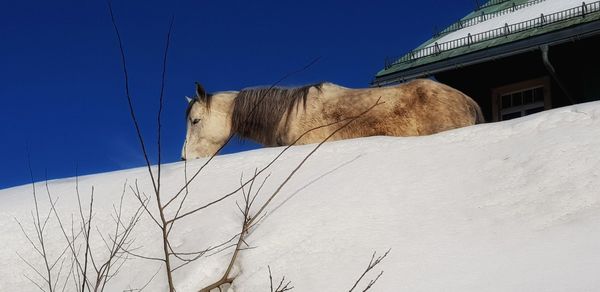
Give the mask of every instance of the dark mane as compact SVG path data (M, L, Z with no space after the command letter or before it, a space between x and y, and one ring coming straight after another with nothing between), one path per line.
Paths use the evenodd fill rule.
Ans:
M249 138L261 143L268 145L276 145L277 136L277 130L280 122L286 113L290 113L295 107L299 107L301 102L304 109L305 108L309 91L312 86L321 91L323 83L309 85L296 88L286 88L276 87L245 89L240 92L235 99L232 120L232 131L237 134L242 138Z

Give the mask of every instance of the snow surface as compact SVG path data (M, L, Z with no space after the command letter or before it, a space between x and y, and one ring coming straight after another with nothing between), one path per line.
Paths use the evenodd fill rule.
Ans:
M233 272L236 278L229 291L270 291L267 266L271 267L275 281L285 274L297 291L348 291L368 263L373 251L382 253L391 248L390 255L366 278L373 279L381 269L385 272L371 291L597 291L600 287L600 178L600 101L547 111L507 122L478 125L425 137L374 137L326 143L295 176L268 208L267 215L246 240L254 249L244 250ZM39 267L43 264L20 231L15 218L22 222L28 232L33 233L30 214L33 204L30 185L0 190L0 231L3 246L0 250L0 291L34 291L38 289L24 277L39 279L17 254ZM247 178L256 168L266 165L282 148L270 148L217 157L192 186L187 210L205 203L237 187L242 171ZM187 218L175 226L173 244L176 249L187 251L201 249L222 241L237 233L242 219L235 204L239 194L197 215ZM95 224L100 231L111 230L111 206L117 203L126 178L131 185L137 179L141 188L150 195L149 179L143 168L80 177L80 189L87 203L91 186L95 186ZM174 273L178 291L195 291L219 277L232 254L230 250L201 260ZM106 290L113 291L142 287L160 267L160 263L139 259L128 261ZM271 174L259 200L264 200L315 145L295 146L268 170ZM58 201L59 211L66 223L77 210L74 178L49 181L49 188ZM159 231L148 217L144 217L134 234L136 251L147 256L160 256ZM183 184L183 162L164 166L164 195L171 194ZM65 247L55 219L45 227L48 247L55 256ZM144 291L165 291L165 276L160 272ZM124 213L130 215L137 206L131 194L127 192ZM102 250L103 244L95 234L92 250ZM189 162L190 172L200 166L204 160ZM45 196L43 184L36 184L38 196ZM42 214L48 210L47 199L41 200Z
M514 11L514 12L494 17L479 23L450 33L435 41L438 43L442 43L466 37L470 34L473 35L484 32L503 27L507 24L510 25L537 18L542 14L546 15L557 12L581 6L583 2L580 0L548 0ZM433 43L428 46L436 45Z

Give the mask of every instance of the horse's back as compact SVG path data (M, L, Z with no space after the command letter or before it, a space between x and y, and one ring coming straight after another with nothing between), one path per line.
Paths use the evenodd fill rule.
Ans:
M427 79L418 79L394 86L374 88L352 89L344 87L331 83L324 83L320 89L311 89L308 105L304 111L293 114L287 122L284 141L290 142L309 130L333 123L332 126L317 129L312 131L299 141L299 144L314 143L319 142L343 124L337 122L350 119L359 115L364 114L332 137L331 140L336 140L378 135L397 136L408 136L429 135L448 130L472 125L482 121L482 116L478 105L469 97L458 90L438 82ZM364 113L364 112L375 104L379 101L381 103Z
M479 105L470 97L459 90L439 82L428 79L417 79L394 87L398 90L398 98L408 100L408 104L402 104L401 106L413 107L414 118L425 124L438 124L433 128L440 128L440 131L450 128L455 128L473 125L484 121Z
M394 86L360 90L370 106L378 100L384 103L374 109L369 119L376 122L369 123L369 127L374 128L373 132L379 135L408 136L429 135L448 130L472 125L483 122L483 116L479 107L475 101L461 91L439 82L428 79L417 79ZM360 108L364 109L368 107L363 104Z

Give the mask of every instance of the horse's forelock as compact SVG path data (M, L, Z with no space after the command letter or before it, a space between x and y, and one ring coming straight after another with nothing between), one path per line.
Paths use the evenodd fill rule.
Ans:
M186 119L188 118L191 111L194 105L194 104L202 102L207 108L210 111L212 100L214 94L208 94L201 96L197 96L191 99L188 104L186 110L185 115Z
M196 98L192 98L188 103L187 107L186 108L185 115L186 121L189 116L190 113L193 106L198 100Z

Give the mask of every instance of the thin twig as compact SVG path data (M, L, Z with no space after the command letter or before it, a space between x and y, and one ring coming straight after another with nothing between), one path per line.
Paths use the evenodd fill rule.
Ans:
M76 169L76 175L75 179L76 185L76 192L79 210L82 227L84 232L85 240L84 271L83 269L82 275L84 279L84 284L82 284L81 291L85 291L85 283L87 280L87 271L89 255L91 255L90 244L90 232L92 216L93 204L93 198L94 188L92 187L88 218L87 223L83 214L83 209L81 203L81 199L79 189L79 179L78 172Z
M170 20L169 28L166 40L166 46L164 51L162 72L161 77L161 83L159 101L159 109L157 115L157 154L158 158L157 165L157 193L160 193L161 179L161 153L161 117L163 106L164 92L166 76L166 71L168 54L173 26L174 20L174 16L172 16Z
M44 263L46 270L46 277L43 277L48 286L50 292L54 291L52 284L52 272L48 260L48 255L46 249L44 238L44 229L48 220L49 214L44 221L43 226L41 225L38 202L35 185L29 152L27 150L28 166L32 183L32 190L34 199L35 209L35 214L34 225L36 232L38 241L40 245L40 250L41 250Z
M388 255L391 250L392 249L387 249L389 250L385 252L385 254L376 258L375 259L376 253L377 252L374 252L369 263L367 267L360 276L349 291L350 292L352 292L357 286L368 272L370 271L376 266ZM376 281L380 278L383 273L383 271L381 271L375 279L371 280L367 286L363 291L364 292L371 288Z
M110 0L108 0L108 6L112 22L117 38L120 51L125 82L125 88L131 119L135 127L137 136L140 143L144 159L152 182L159 215L160 221L156 220L145 206L144 208L147 212L159 226L162 232L162 236L164 260L166 268L166 273L169 286L169 291L174 292L175 290L172 274L168 240L168 225L165 216L163 203L161 199L160 185L161 153L161 117L164 93L164 86L166 74L166 67L168 52L173 25L173 16L171 19L164 52L162 77L161 90L159 100L160 104L157 116L158 122L157 130L158 132L158 171L156 180L153 174L150 161L142 134L134 110L131 96L129 92L128 75L123 45L115 18ZM141 201L139 191L137 197Z
M292 285L290 288L291 281L288 281L288 282L284 284L285 280L285 276L283 276L279 284L275 289L273 286L273 280L271 270L269 265L268 267L270 284L270 291L273 292L283 292L288 291L294 289L294 288Z
M61 220L57 210L56 209L56 204L53 202L47 179L45 180L45 186L48 198L50 202L50 207L52 211L56 218L63 235L71 251L72 256L75 257L75 261L79 272L83 275L84 268L82 266L77 256L77 253L75 249L75 243L76 237L72 229L72 239L69 239L69 236L67 235L65 227ZM84 277L83 285L87 286L88 290L91 290L89 281ZM80 230L78 235L84 231ZM73 230L73 223L72 228Z

